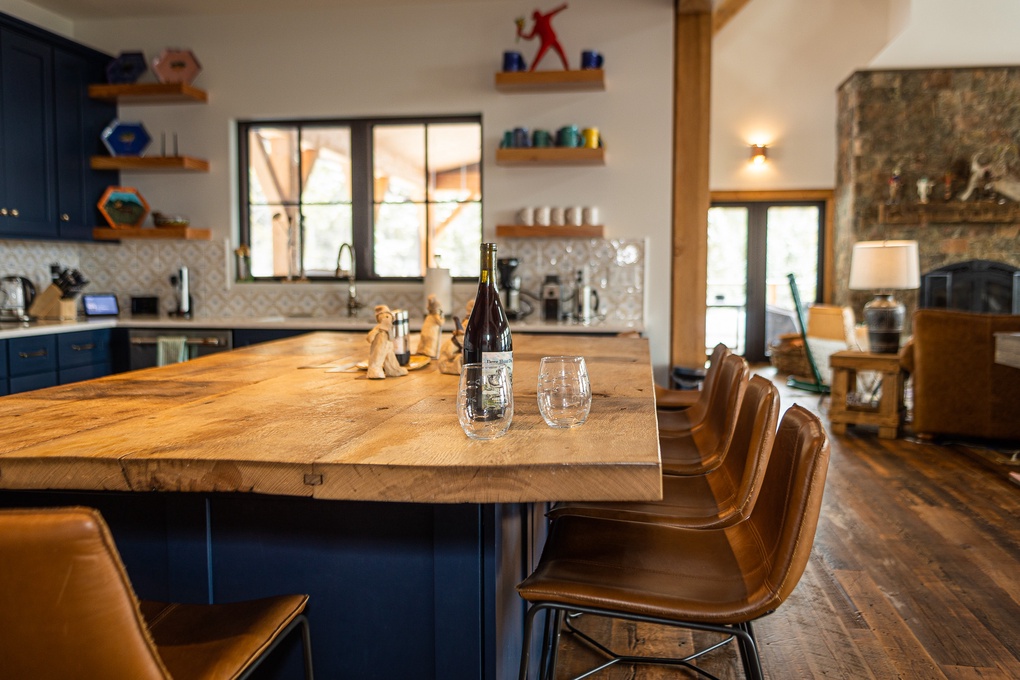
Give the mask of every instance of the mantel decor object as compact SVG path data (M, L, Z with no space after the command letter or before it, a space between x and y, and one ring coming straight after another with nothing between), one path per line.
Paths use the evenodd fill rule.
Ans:
M124 51L107 65L106 69L107 83L112 84L134 84L149 69L143 53L139 51Z
M111 156L140 156L148 146L151 141L151 137L141 122L125 122L115 119L102 131L101 138Z
M191 84L202 70L200 65L192 51L187 49L171 48L166 48L152 61L152 69L160 83L180 83Z
M849 281L849 288L853 290L873 290L877 296L864 306L864 316L868 334L870 352L878 354L894 354L900 350L900 337L905 317L905 306L893 298L893 291L915 289L920 287L918 243L914 241L872 241L856 243L853 247Z
M110 186L105 191L98 203L99 210L112 229L140 228L151 210L149 206L137 189L130 187Z

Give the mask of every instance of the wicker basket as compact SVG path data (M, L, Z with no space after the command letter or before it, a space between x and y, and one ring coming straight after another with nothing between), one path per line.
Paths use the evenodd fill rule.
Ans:
M778 342L769 345L771 364L780 372L800 376L810 376L812 372L806 354L803 340L798 332L778 336Z

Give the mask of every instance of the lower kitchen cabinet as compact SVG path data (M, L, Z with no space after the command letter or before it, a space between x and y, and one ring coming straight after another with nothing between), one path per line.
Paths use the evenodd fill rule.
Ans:
M0 341L3 370L0 370L0 394L12 394L105 376L111 373L111 353L110 344L111 332L108 328L68 333L32 336Z
M7 355L7 340L0 340L0 397L9 393L7 364L8 362Z
M57 363L56 338L53 334L18 338L8 340L9 384L9 391L13 394L57 385Z
M111 342L111 332L108 328L57 335L58 376L59 384L66 384L109 375L112 371Z
M311 332L306 330L284 329L235 329L233 332L233 347L238 348L260 343L287 338Z

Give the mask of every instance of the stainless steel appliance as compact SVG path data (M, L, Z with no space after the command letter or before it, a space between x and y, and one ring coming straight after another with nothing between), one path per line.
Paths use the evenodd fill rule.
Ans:
M29 279L19 276L7 276L0 279L0 320L9 321L26 321L31 320L27 312L35 298L36 292L35 286Z
M516 270L520 263L519 259L514 257L498 258L497 263L499 278L498 284L500 291L500 299L508 319L513 320L523 319L534 311L534 306L526 300L522 299L521 277L515 274ZM522 293L528 297L534 299L533 295Z
M574 319L577 323L586 324L590 323L598 313L599 303L598 293L590 286L590 275L587 267L577 271L574 299Z
M190 292L190 273L188 267L182 265L176 273L170 277L170 282L174 286L177 303L176 307L171 313L172 316L184 318L191 318L192 314L192 300Z
M159 337L182 336L186 338L185 342L190 358L195 358L232 349L232 331L225 330L190 329L166 328L162 329L132 329L128 331L129 359L128 369L133 370L157 366Z
M543 314L543 320L549 322L556 322L560 320L561 310L562 289L559 276L555 274L548 274L542 288Z

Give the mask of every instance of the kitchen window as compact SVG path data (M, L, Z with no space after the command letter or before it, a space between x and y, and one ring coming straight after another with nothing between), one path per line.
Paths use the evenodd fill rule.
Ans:
M418 280L437 260L456 277L478 276L478 248L482 238L481 123L479 116L448 117L239 122L241 243L250 249L252 275L258 280L334 279L338 268L351 268L346 253L339 263L341 245L352 244L358 280Z

